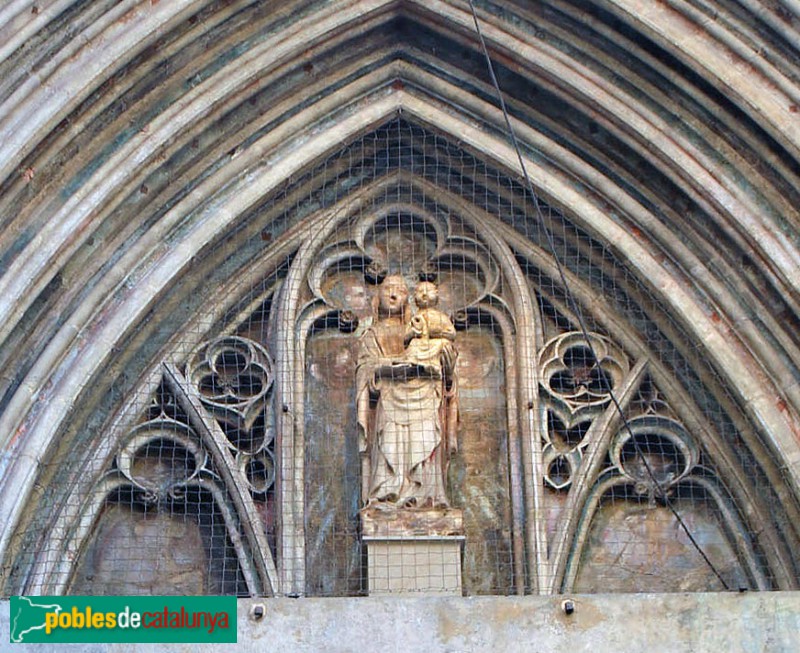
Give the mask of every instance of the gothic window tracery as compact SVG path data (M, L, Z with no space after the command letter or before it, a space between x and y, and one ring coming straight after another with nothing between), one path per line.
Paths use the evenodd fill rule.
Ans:
M462 581L465 594L500 594L615 589L720 589L719 583L687 539L676 514L706 539L706 550L731 586L770 588L769 568L743 516L747 511L729 480L736 463L707 417L691 396L709 397L675 344L669 361L652 354L648 333L660 329L641 304L636 315L619 316L622 299L635 305L632 282L612 283L618 263L590 249L588 238L553 208L547 213L567 256L568 279L575 279L578 308L590 317L591 332L582 333L555 272L520 185L424 129L397 118L288 184L261 212L288 226L278 238L263 240L264 225L254 225L234 271L258 267L258 277L248 285L227 280L211 319L201 321L190 351L178 346L155 363L144 387L157 387L150 404L128 421L114 453L90 469L98 477L90 492L59 517L67 541L52 548L70 555L38 561L39 589L76 592L110 590L285 595L360 595L367 592L363 535L359 521L365 474L357 440L356 375L359 338L375 319L378 288L388 274L402 277L410 289L423 280L437 284L441 309L455 325L459 390L458 447L447 472L447 493L463 515L464 539ZM161 562L105 563L102 554L126 541L135 546L139 530L169 552ZM614 559L624 561L626 582L612 583ZM142 563L165 574L135 579ZM609 286L607 296L592 295L597 283Z

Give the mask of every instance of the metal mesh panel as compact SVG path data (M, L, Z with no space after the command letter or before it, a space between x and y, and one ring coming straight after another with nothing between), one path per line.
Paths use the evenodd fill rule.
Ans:
M120 358L118 378L105 382L119 391L68 431L42 466L39 494L15 539L8 579L29 591L107 594L274 594L330 596L400 593L500 594L573 591L686 591L775 587L784 516L772 489L773 467L749 453L764 447L699 343L673 314L665 296L600 232L529 196L523 184L448 139L399 117L352 142L270 195L197 254L192 271L176 281L146 322L131 325L129 353ZM556 258L564 268L567 288L557 273Z

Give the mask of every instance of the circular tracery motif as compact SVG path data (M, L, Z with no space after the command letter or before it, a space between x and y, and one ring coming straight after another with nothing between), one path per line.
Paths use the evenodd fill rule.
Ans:
M222 409L235 409L244 415L252 404L266 395L272 384L272 365L268 354L260 345L243 337L229 336L209 342L202 347L189 364L188 377L198 392L204 404Z
M539 357L543 388L554 398L564 403L573 411L585 406L602 406L610 400L610 394L620 386L629 369L627 358L619 347L603 336L593 333L587 334L588 338L580 332L569 332L550 340L543 349Z
M256 342L237 336L227 336L203 344L191 359L187 369L187 377L204 406L217 420L235 450L253 453L267 446L272 438L272 432L265 418L267 399L273 383L272 362L266 350Z
M699 451L694 441L682 425L674 419L657 415L641 415L630 420L616 435L609 450L611 461L621 474L633 484L636 492L640 494L649 494L657 496L668 494L671 488L690 473L699 462Z
M549 340L539 355L540 382L543 390L543 472L545 481L551 488L562 490L570 487L574 475L581 463L583 452L588 443L586 436L594 420L610 402L612 393L620 387L629 370L628 360L620 348L602 335L591 333L586 336L580 332L569 332Z
M156 419L143 424L133 430L123 447L117 455L117 469L135 485L157 495L161 495L177 485L185 483L196 477L206 463L206 454L193 431L188 425L169 419Z
M239 467L243 472L249 487L252 492L258 494L264 493L273 486L275 479L275 463L273 455L271 451L267 449L263 449L255 454L242 453L237 456L237 463Z

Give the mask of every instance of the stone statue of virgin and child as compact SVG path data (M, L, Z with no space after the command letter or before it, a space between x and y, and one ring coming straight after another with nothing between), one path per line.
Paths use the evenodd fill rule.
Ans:
M403 276L391 275L384 279L374 300L374 319L365 329L360 339L357 369L357 408L359 435L359 447L366 462L363 469L363 493L366 508L440 509L449 507L445 489L448 460L457 448L456 432L458 416L457 397L455 329L449 317L438 309L438 288L433 282L421 281L414 290L414 310L409 301L409 291Z

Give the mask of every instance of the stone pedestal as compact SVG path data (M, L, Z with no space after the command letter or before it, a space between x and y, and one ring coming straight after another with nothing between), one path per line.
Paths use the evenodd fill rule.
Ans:
M462 511L453 509L432 509L420 510L385 507L364 509L361 514L362 536L367 548L368 564L368 589L371 596L394 594L458 595L462 593L461 561L464 536Z

